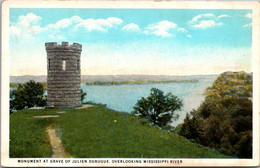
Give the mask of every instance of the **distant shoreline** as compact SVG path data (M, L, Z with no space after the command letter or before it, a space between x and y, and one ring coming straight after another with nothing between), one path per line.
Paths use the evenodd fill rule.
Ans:
M170 80L156 81L152 80L144 81L143 80L137 81L124 81L120 82L114 81L101 81L87 82L84 84L89 85L114 85L131 84L138 84L155 83L179 83L192 82L196 82L200 81L196 79L191 79L189 80Z
M107 85L107 86L111 85L115 85L132 84L138 84L155 83L185 83L190 82L188 83L195 82L193 83L200 81L197 79L190 79L188 80L163 80L159 81L149 80L145 81L147 80L128 81L120 81L122 82L114 81L101 81L85 82L87 83L82 82L83 84L90 85L97 85L95 86L103 85ZM17 89L19 84L24 84L22 83L10 83L10 88L12 88ZM46 82L40 82L43 86L44 89L46 89Z
M106 81L111 82L116 81L114 82L134 81L171 81L176 82L174 81L191 80L196 79L201 80L199 79L214 78L218 76L219 75L204 75L184 76L177 76L169 75L171 76L165 75L81 75L81 81L82 83L86 83L100 81ZM10 83L24 83L30 80L33 80L37 82L46 83L47 81L47 77L46 75L44 76L10 76ZM132 82L127 82L130 83ZM148 82L143 82L146 83Z

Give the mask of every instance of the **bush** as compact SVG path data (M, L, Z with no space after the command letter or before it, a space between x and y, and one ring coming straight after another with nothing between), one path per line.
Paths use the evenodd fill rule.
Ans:
M85 103L83 102L85 98L87 95L88 94L81 89L81 103Z
M11 90L10 93L10 113L12 113L14 111L32 107L37 106L45 106L46 104L46 96L44 96L44 90L42 84L34 81L32 80L29 81L24 84L19 84L17 88L17 90Z
M182 102L179 98L175 96L170 93L164 95L163 91L160 90L152 87L150 95L146 98L142 97L137 103L134 108L134 109L133 113L141 116L141 117L146 119L154 125L161 127L167 126L172 120L174 113L176 110L180 110L182 106Z
M191 115L187 113L185 118L184 121L185 124L181 125L180 129L178 133L178 134L187 138L188 139L196 139L200 137L200 131L201 133L199 121L196 117L192 117L191 119Z

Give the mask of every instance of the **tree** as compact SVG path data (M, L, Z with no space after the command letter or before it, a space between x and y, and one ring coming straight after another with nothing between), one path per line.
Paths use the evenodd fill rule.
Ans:
M87 94L88 93L84 92L81 88L81 101L83 104L83 101L85 98Z
M187 115L184 121L181 125L181 128L178 134L190 139L192 139L201 144L206 146L215 148L226 154L242 158L252 158L252 87L252 74L248 74L244 72L224 72L218 76L218 78L213 82L212 87L207 88L205 100L201 103L200 107L192 112L191 115Z
M41 83L30 80L31 81L24 83L26 84L19 84L17 90L14 90L10 91L10 112L17 111L15 110L20 110L25 108L29 108L35 106L45 106L46 104L46 96L44 96L44 91L43 87Z
M185 118L184 121L185 124L182 124L179 132L179 135L186 137L188 139L192 139L196 140L197 139L201 136L200 134L201 130L200 126L200 122L196 117L195 115L194 117L194 112L196 111L192 111L191 114L187 113ZM193 115L192 117L190 116Z
M150 91L150 95L146 98L142 97L136 104L134 108L134 112L133 113L138 115L146 119L154 125L161 126L159 127L167 126L171 121L176 110L180 110L183 105L181 100L177 97L171 94L172 93L166 93L168 94L164 95L163 91L160 90L156 88L152 88Z

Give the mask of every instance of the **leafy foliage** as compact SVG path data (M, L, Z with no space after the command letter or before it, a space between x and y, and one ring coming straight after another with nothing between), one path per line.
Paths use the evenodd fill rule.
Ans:
M81 95L81 101L83 104L83 101L87 95L88 94L81 89L81 93L80 91Z
M32 80L29 81L24 84L18 84L18 86L16 90L15 89L10 91L10 112L12 112L16 110L20 110L26 108L28 108L36 106L45 106L46 104L46 96L44 96L44 90L42 84L34 81Z
M151 92L149 96L146 98L142 97L137 103L134 108L134 114L138 114L139 115L143 118L145 118L154 125L161 126L159 127L167 126L171 121L176 110L180 110L182 106L182 102L179 98L175 96L170 93L164 95L163 91L160 90L156 88L152 88L150 92Z
M19 83L10 83L10 88L17 89L19 85ZM48 85L44 82L40 82L43 87L44 90L46 90L47 86Z
M212 85L213 86L206 89L206 96L204 101L198 109L187 115L180 129L179 134L207 146L219 149L221 152L238 157L245 158L252 158L252 85L252 75L244 72L223 72Z

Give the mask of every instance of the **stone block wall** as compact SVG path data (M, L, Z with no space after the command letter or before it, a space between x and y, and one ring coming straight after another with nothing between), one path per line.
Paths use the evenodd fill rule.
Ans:
M50 107L56 108L77 107L81 106L80 86L81 80L80 58L82 49L82 44L74 43L70 46L68 42L62 42L62 44L52 43L45 43L45 46L47 54L47 62L48 60L47 66L48 70L47 79L47 107L52 108Z

